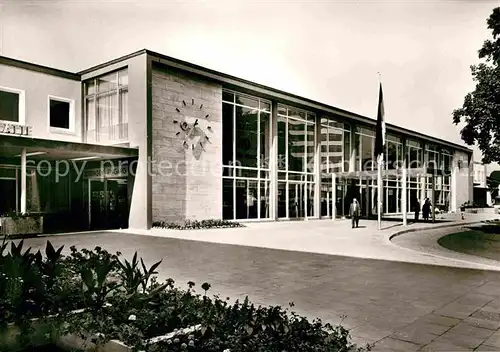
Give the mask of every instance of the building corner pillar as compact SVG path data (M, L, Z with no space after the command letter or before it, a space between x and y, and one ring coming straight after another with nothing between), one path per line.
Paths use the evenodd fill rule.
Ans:
M457 184L458 168L458 164L454 156L454 160L452 160L452 168L450 178L450 191L451 195L450 204L451 209L450 210L454 212L458 211L457 196Z
M337 199L336 190L336 174L334 173L332 173L332 198L331 203L332 203L331 207L332 211L332 221L335 221L336 219L337 212L336 205L336 197Z
M469 152L468 157L468 200L470 204L472 204L474 199L473 195L474 181L474 171L473 154Z
M20 208L20 212L24 214L27 210L27 173L26 165L27 163L26 148L23 148L21 154L21 193Z

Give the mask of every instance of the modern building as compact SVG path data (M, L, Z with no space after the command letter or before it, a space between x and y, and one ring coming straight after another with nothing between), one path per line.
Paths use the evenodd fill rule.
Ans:
M493 167L495 165L489 164L485 164L481 162L477 161L473 161L473 202L476 206L483 207L490 206L495 203L494 196L492 198L492 193L489 186L494 186L495 182L490 177L491 175L495 175ZM488 179L493 182L488 183Z
M376 164L374 160L375 120L370 118L146 50L142 50L77 73L73 73L0 56L0 212L43 212L47 230L110 228L150 228L155 221L181 221L185 219L273 220L306 219L346 215L351 198L359 198L364 216L376 214ZM472 200L471 149L387 123L387 143L384 169L383 214L402 214L404 204L410 212L415 201L434 196L436 205L450 211L456 210L462 203ZM407 165L407 188L402 181L402 168Z

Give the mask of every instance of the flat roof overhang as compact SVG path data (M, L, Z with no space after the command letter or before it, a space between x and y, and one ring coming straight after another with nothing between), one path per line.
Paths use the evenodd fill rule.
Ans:
M376 119L365 116L310 99L286 92L244 79L210 69L149 50L145 49L126 56L78 73L84 74L94 69L97 69L112 63L121 61L137 55L147 54L153 63L160 64L187 72L221 83L225 88L237 90L259 96L263 98L273 99L286 104L291 104L304 109L311 109L328 114L335 114L347 119L353 120L368 126L376 126ZM427 141L472 154L472 149L455 143L421 133L386 122L387 131L417 139Z
M68 160L84 158L88 158L93 161L118 159L127 158L133 158L138 156L138 149L118 146L101 145L73 142L59 141L7 135L0 135L0 158L5 159L20 158L21 151L26 147L27 158L37 160Z

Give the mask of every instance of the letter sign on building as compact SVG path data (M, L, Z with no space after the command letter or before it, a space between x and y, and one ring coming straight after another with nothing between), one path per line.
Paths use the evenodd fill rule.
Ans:
M0 133L4 134L8 134L22 136L28 136L32 134L32 127L30 126L18 125L16 124L0 123Z

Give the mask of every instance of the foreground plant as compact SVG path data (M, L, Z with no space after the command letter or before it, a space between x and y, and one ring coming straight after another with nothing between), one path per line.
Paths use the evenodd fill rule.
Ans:
M278 351L352 351L357 349L350 343L349 332L341 326L334 327L319 320L310 321L278 306L274 307L256 307L247 299L229 305L229 298L222 300L219 296L209 297L210 283L201 284L202 295L196 292L196 283L189 281L185 290L175 287L172 278L161 283L156 280L161 260L148 268L142 259L135 253L131 260L120 259L121 253L112 254L98 247L93 250L71 248L71 254L67 257L62 256L62 247L56 250L48 241L44 256L39 252L33 254L30 249L24 251L22 241L19 245L11 244L9 254L5 243L0 246L0 275L6 276L9 280L0 280L0 309L5 312L4 323L12 321L23 327L20 339L29 344L32 333L31 317L45 316L42 320L54 327L48 335L54 342L60 335L75 334L82 338L82 348L88 348L89 344L102 345L112 339L121 340L134 351L243 351Z

